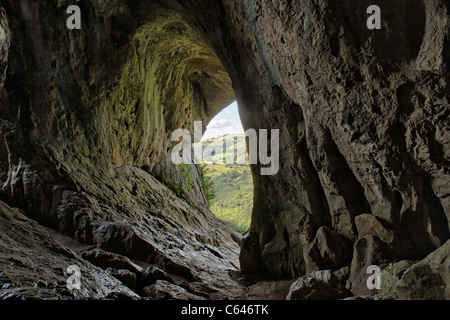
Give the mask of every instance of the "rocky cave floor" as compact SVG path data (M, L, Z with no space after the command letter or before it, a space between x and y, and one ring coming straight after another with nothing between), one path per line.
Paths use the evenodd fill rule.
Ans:
M204 299L257 300L284 300L293 280L268 281L259 279L255 276L241 274L237 268L210 270L194 280L189 272L182 276L187 271L180 266L172 266L170 274L163 270L161 266L135 259L130 259L123 255L100 249L95 246L82 243L51 228L45 227L26 217L17 209L10 208L1 202L0 211L0 251L5 254L0 255L0 300L32 300L113 299L200 300ZM67 285L71 274L67 268L72 265L80 266L81 272L81 290L68 290ZM214 288L209 281L214 281L218 285ZM210 274L214 274L218 278L210 279ZM240 250L236 243L236 250Z
M173 274L169 274L162 270L156 265L134 259L129 259L123 256L97 249L93 246L88 245L81 243L50 228L46 228L50 235L56 242L65 247L99 267L114 275L133 291L137 291L144 300L152 297L158 299L184 299L188 300L207 299L211 298L211 293L208 294L208 288L204 288L202 281L195 281L191 282L187 279ZM284 300L289 292L289 288L294 280L262 280L258 275L245 275L236 269L230 269L223 273L224 280L234 288L230 290L237 293L231 297L217 295L222 299L257 300ZM134 273L137 279L132 275ZM143 285L149 285L144 288ZM154 284L158 281L158 285Z
M0 293L0 300L71 300L75 299L88 300L121 299L182 300L313 300L368 299L427 299L446 298L437 294L445 288L443 284L448 276L444 270L450 265L449 261L450 241L421 261L401 261L390 265L384 269L381 275L381 289L371 296L355 296L348 288L350 271L348 266L336 271L325 270L313 272L300 278L274 281L262 279L258 276L242 274L237 267L238 261L229 261L220 254L222 249L218 247L204 251L189 252L189 256L197 256L198 264L203 264L206 268L189 269L181 264L158 261L150 263L112 252L122 245L116 242L117 247L110 246L112 251L102 249L97 245L87 245L50 228L41 225L22 214L20 210L11 208L0 201ZM67 286L73 274L67 268L74 265L80 268L80 289L69 290ZM130 234L123 232L121 240L130 238ZM236 241L234 250L227 252L237 252L239 247ZM237 260L237 255L230 255L231 260ZM210 256L205 252L215 252Z

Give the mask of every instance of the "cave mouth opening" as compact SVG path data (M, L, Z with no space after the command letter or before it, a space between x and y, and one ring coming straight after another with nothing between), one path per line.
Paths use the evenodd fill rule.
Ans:
M217 217L228 224L240 233L244 233L249 229L251 220L251 215L253 207L253 185L252 176L249 164L248 153L246 145L245 134L239 114L237 102L234 102L216 115L209 123L203 135L202 140L203 159L202 160L201 169L204 173L205 181L204 185L210 211Z

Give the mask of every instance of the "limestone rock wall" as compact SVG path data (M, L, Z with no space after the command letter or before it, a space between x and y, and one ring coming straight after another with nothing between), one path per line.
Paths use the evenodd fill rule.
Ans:
M231 77L240 84L236 94L242 106L243 121L249 126L281 129L281 172L273 177L255 177L255 204L252 226L241 251L241 268L251 270L263 263L271 275L282 276L305 272L304 246L312 242L319 227L325 225L336 231L351 245L363 235L354 221L361 214L371 214L393 237L384 238L395 259L420 259L443 244L449 237L448 181L449 77L448 62L448 3L444 1L412 1L380 2L383 26L382 30L368 30L366 25L368 1L273 1L245 1L228 9L241 19L248 29L243 32L236 31L234 38L243 39L235 47L252 51L253 57L245 61L246 66L234 67L241 72ZM374 225L370 233L380 236L381 229ZM251 117L263 113L265 117Z
M68 1L2 1L0 51L2 73L6 73L5 83L1 87L0 123L1 201L39 223L84 244L158 266L173 275L198 283L204 293L208 287L212 297L232 296L237 285L229 285L227 270L237 271L240 235L215 217L205 208L205 198L195 164L182 173L170 161L170 154L174 144L170 141L173 130L180 128L192 129L194 120L209 119L235 99L230 79L206 39L175 11L144 1L140 7L124 2L86 2L82 4L82 30L67 30L66 25ZM13 274L6 274L1 283L19 283ZM26 245L8 238L4 245L19 248ZM0 264L8 264L7 257L2 254Z
M0 14L0 200L23 210L28 217L81 241L125 256L151 261L169 269L203 279L212 286L218 269L236 268L238 236L206 210L204 196L196 166L191 166L193 184L181 192L188 179L170 160L172 131L181 128L193 132L193 122L202 119L205 125L236 97L244 129L280 129L280 170L275 176L260 176L259 165L253 165L254 203L251 228L245 236L239 253L241 271L281 278L294 277L319 269L350 267L355 288L367 264L385 265L402 259L421 260L450 239L449 174L449 4L447 0L378 1L382 11L382 30L368 30L366 9L372 1L313 0L153 1L82 1L82 30L65 29L67 1L22 1L2 0ZM210 262L198 261L198 252L205 253Z

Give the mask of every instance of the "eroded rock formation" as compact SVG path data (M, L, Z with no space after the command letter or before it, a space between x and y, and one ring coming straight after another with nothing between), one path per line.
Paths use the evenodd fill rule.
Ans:
M1 0L0 19L0 172L2 219L16 226L13 230L2 224L0 264L9 264L16 251L32 242L47 256L67 261L59 265L82 263L90 274L98 271L105 280L105 290L93 296L101 298L117 292L136 298L136 294L123 287L112 288L119 277L141 295L156 297L243 298L249 291L235 277L236 270L276 278L294 278L318 270L350 268L348 287L357 293L364 280L367 265L379 263L381 268L402 260L421 260L449 240L450 203L449 172L449 3L445 0L378 1L383 13L381 30L369 30L366 26L368 1L309 0L161 1L85 1L81 2L82 30L66 29L67 9L71 1ZM181 169L170 162L172 132L180 127L192 132L194 121L203 120L204 126L232 100L237 99L244 129L280 129L280 170L275 176L260 176L259 165L253 165L254 205L251 228L243 238L207 211L196 165ZM51 263L26 259L18 269L0 272L0 283L9 289L7 295L36 296L36 292L19 293L39 279L34 262L42 268L52 268ZM145 263L158 266L167 277L146 283ZM48 278L50 295L62 296L59 285L66 278L63 272ZM416 276L418 266L399 281L400 297L433 297L429 294L405 293L402 284ZM55 254L54 248L68 241L60 233L85 245ZM81 258L95 248L105 250L100 260ZM135 262L141 270L123 267ZM444 268L433 267L433 273L446 272ZM15 241L20 232L30 235ZM38 225L51 228L50 234ZM96 270L92 262L105 270Z

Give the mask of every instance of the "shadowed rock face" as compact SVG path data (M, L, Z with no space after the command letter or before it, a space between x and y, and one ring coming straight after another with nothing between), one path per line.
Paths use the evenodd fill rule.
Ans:
M30 218L86 244L160 267L197 285L187 294L198 294L199 287L211 297L238 296L244 291L225 271L237 270L240 236L208 213L196 165L192 165L188 177L169 161L174 144L170 139L174 129L184 128L192 132L195 120L203 120L204 126L223 108L237 98L244 129L280 129L280 170L275 176L259 176L260 165L253 165L254 205L251 227L243 239L239 256L241 271L281 278L303 275L318 265L322 270L349 266L360 253L381 247L391 262L404 259L421 260L450 238L449 167L449 51L448 4L445 0L380 2L383 29L370 31L366 27L368 1L307 0L245 1L85 1L81 4L82 30L68 30L65 26L69 1L2 1L0 13L0 128L0 130L0 200L19 209ZM325 230L351 252L336 253L336 242L330 249L318 230ZM352 263L350 279L361 279L359 263ZM363 247L366 242L376 236L377 246Z
M281 130L281 150L282 168L277 176L264 178L255 177L255 205L251 232L259 235L259 250L269 272L276 275L303 273L305 266L300 248L312 241L319 226L327 225L352 242L358 237L354 217L367 212L394 230L400 242L391 244L397 258L418 259L442 245L448 237L448 193L445 186L448 179L448 69L444 64L448 27L436 27L448 13L443 2L426 2L426 11L422 2L397 1L399 7L381 4L385 16L382 31L370 31L365 27L364 0L356 6L348 1L310 1L294 2L280 1L278 5L259 5L258 1L245 2L244 11L261 54L259 64L267 68L271 82L255 84L256 78L243 80L248 84L272 90L245 97L242 105L255 111L259 109L271 119L243 117L254 126L278 126ZM393 18L408 12L408 19ZM419 22L425 14L427 23Z
M29 217L83 243L137 260L145 264L156 264L173 275L202 283L212 291L210 298L240 295L239 286L227 284L227 270L237 270L240 235L206 210L204 196L195 165L184 176L170 161L172 130L183 127L191 129L194 120L208 120L235 99L230 79L207 39L177 12L143 1L142 7L127 4L88 2L82 6L83 29L72 33L66 27L66 3L59 1L45 3L32 1L19 3L12 1L3 3L4 9L2 24L8 27L8 43L2 44L2 56L8 68L6 82L2 89L1 120L1 200L24 211ZM171 191L180 180L184 189L182 195ZM104 263L95 263L104 269L117 267L107 259ZM5 284L16 278L12 276L4 279Z

